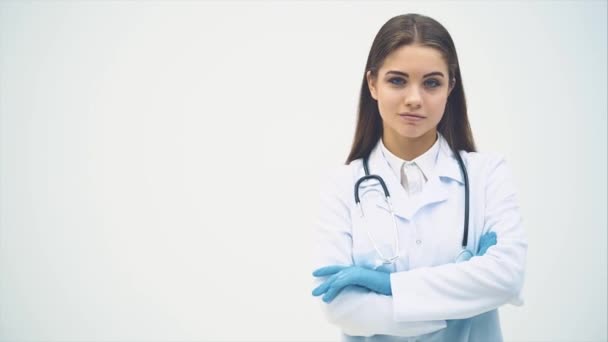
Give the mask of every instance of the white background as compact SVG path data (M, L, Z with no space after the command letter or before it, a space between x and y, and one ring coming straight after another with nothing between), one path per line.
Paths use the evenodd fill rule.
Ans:
M369 49L377 30L392 16L415 11L435 18L449 30L457 46L473 131L480 151L503 152L515 173L530 246L523 307L503 306L500 312L506 341L605 341L607 337L607 144L607 6L605 1L497 2L284 2L2 1L0 11L0 342L19 341L336 340L339 330L327 323L311 294L310 243L320 177L329 167L345 162L353 135L358 94Z

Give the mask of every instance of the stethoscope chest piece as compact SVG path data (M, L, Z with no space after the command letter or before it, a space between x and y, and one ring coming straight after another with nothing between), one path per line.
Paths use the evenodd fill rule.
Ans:
M467 261L473 257L473 253L469 250L465 248L463 248L458 255L455 261L456 263L460 262Z

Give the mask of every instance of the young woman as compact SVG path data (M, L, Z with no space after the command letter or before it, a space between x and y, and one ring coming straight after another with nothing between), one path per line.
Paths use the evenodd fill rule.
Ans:
M431 18L416 14L393 17L379 30L369 53L362 84L357 125L352 149L345 165L332 172L322 187L319 213L315 235L314 296L318 296L330 322L340 327L347 341L503 341L497 308L506 303L522 306L521 291L524 280L527 245L512 175L504 159L498 154L477 152L468 120L463 84L455 47L450 35L442 25Z

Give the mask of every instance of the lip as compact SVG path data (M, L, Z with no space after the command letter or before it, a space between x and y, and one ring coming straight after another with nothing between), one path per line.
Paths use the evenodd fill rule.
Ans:
M417 122L422 120L426 118L425 117L417 114L409 113L400 113L399 115L401 118L402 119L407 122Z
M419 114L412 113L406 112L404 113L399 113L400 116L408 116L420 118L425 118L425 117Z

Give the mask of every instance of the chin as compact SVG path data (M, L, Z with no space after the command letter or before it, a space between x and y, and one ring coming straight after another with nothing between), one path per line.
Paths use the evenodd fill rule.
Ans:
M412 129L410 128L404 129L402 128L397 131L398 135L403 138L411 139L415 139L423 137L426 134L430 131L430 129L426 129L416 128Z

